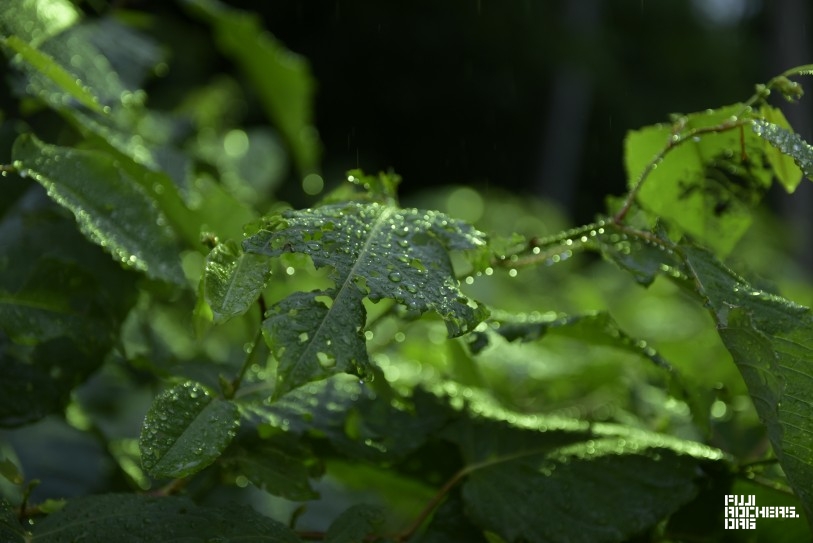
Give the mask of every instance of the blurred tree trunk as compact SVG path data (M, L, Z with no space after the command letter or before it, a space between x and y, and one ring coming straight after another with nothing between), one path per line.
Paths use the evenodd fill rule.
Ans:
M545 119L545 132L542 138L535 178L535 192L541 196L552 199L572 214L586 136L585 132L589 123L592 106L593 84L591 74L586 66L574 64L572 58L560 67L554 77L548 109ZM562 24L570 34L585 41L599 28L601 17L600 3L596 0L567 1L564 8Z

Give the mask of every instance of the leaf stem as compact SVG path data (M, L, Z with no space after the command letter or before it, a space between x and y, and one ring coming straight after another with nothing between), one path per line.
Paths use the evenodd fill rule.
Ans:
M454 474L438 491L427 503L409 526L392 538L397 542L402 542L410 539L432 513L440 504L446 496L471 470L472 466L466 466Z
M612 218L613 223L620 224L631 208L638 194L646 180L668 153L687 141L699 136L712 133L721 133L735 128L744 126L748 121L735 116L735 120L731 120L712 126L696 128L680 133L681 125L676 125L678 132L671 135L664 147L645 167L626 196L622 206ZM743 112L749 108L749 102L758 100L759 92L747 102Z
M509 255L501 255L491 260L492 267L514 268L534 265L542 261L548 260L568 250L587 249L580 242L581 238L597 231L606 224L605 219L572 229L544 238L531 238L523 248L517 252Z
M257 330L250 349L247 354L240 370L233 380L225 387L224 396L227 399L232 399L239 389L246 372L262 356L267 355L267 347L262 336L262 326L260 325ZM259 296L257 304L260 312L260 323L261 325L267 309L263 296Z

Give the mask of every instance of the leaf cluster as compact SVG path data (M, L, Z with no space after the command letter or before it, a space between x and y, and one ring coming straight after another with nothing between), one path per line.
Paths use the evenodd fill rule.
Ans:
M287 179L318 175L319 144L312 125L313 78L305 61L284 48L252 15L214 0L183 0L184 23L206 33L209 48L239 69L173 93L159 89L175 61L166 55L160 21L146 14L112 10L91 18L67 0L10 0L0 15L0 44L8 62L13 109L1 113L0 141L7 198L0 208L0 537L9 542L202 540L215 541L535 541L541 542L718 541L724 532L724 494L750 494L799 514L782 524L759 518L760 534L772 541L809 539L813 507L813 320L810 310L731 270L725 259L744 252L743 240L774 180L790 193L813 172L813 151L769 102L771 91L795 101L802 88L788 78L813 71L799 67L769 81L743 102L630 132L624 146L630 190L594 223L566 230L549 209L543 214L506 196L489 203L501 227L523 216L532 230L500 236L486 218L478 228L443 210L440 195L427 206L401 206L396 174L369 176L358 170L307 209L292 209L275 190ZM660 296L658 311L600 303L600 277L619 285L624 297ZM249 127L243 110L252 102L266 113L262 124ZM634 324L626 309L652 329L664 313L669 334ZM730 409L741 413L734 424L721 420ZM598 253L603 262L579 258L582 253Z

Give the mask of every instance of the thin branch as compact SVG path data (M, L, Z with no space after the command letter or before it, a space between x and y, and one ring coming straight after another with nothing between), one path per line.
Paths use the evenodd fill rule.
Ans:
M613 217L612 222L618 224L622 222L632 206L637 196L643 185L649 176L657 167L667 154L682 144L704 134L721 133L735 128L744 126L747 122L735 116L736 120L727 121L717 125L697 128L681 133L674 134L670 137L662 150L647 164L630 190L625 198L623 205ZM749 108L745 107L743 112Z
M255 364L260 357L267 354L267 347L262 336L262 326L259 326L251 345L251 347L245 358L244 362L240 370L233 380L225 387L224 396L227 400L233 398L240 387L245 374L251 366ZM258 305L260 313L261 322L267 310L264 299L261 295L258 299Z

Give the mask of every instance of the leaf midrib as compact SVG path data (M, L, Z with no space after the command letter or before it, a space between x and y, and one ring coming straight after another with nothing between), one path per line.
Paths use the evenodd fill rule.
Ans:
M377 236L379 231L388 218L395 212L395 208L382 206L383 210L373 224L369 231L367 238L357 256L356 261L348 272L335 297L331 306L320 323L313 338L305 349L292 366L291 373L295 373L302 365L307 363L312 352L313 347L322 336L325 328L325 324L330 321L334 310L339 307L344 303L344 297L348 291L348 287L353 288L352 278L361 264L364 256L368 252L373 241Z

